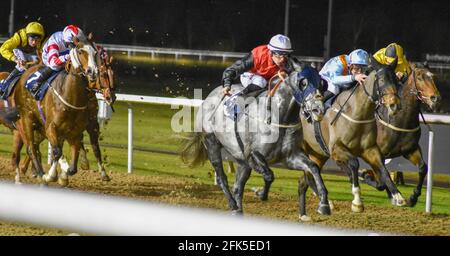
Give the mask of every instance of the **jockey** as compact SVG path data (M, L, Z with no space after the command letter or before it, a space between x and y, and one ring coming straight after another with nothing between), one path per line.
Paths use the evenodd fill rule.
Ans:
M233 81L239 76L244 89L240 94L244 96L251 92L263 89L265 88L269 79L275 75L278 71L283 70L289 73L294 70L294 59L289 57L293 50L292 49L290 39L283 35L279 34L272 37L268 45L262 45L255 48L242 59L237 61L223 72L222 84L224 88L223 93L226 95L230 95L231 85Z
M411 72L410 64L409 63L404 55L403 48L399 45L395 43L391 43L385 48L383 48L376 52L373 56L379 63L386 65L391 64L397 57L398 61L395 70L397 78L403 83L406 82L408 76Z
M367 52L361 49L356 49L348 55L342 55L334 57L327 61L319 73L322 79L328 83L328 87L326 92L324 94L324 102L326 102L333 97L339 93L341 89L347 89L353 86L356 82L361 85L367 77L364 73L364 69L368 66L368 60L369 56Z
M44 66L39 69L35 74L36 75L29 78L37 80L31 91L33 95L37 92L43 82L47 80L51 75L52 73L57 72L61 70L65 67L65 63L70 59L69 53L71 48L75 47L79 41L86 41L86 37L81 29L74 25L69 25L64 28L64 30L53 33L43 47L42 58Z
M14 34L11 38L4 42L0 49L0 53L6 60L13 61L17 64L6 79L1 82L0 91L1 96L9 89L4 87L7 85L9 85L10 81L24 72L26 63L29 62L38 62L38 56L41 50L45 35L45 32L43 27L40 23L36 22L30 22L25 28L21 29Z

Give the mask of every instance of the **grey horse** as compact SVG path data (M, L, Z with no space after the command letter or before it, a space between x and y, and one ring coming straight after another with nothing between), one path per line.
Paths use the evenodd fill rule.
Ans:
M320 120L323 113L323 99L318 89L306 97L302 97L302 102L297 102L302 89L308 88L310 82L299 76L299 70L293 72L288 76L279 73L279 80L273 90L265 91L255 98L245 99L244 103L239 104L241 112L235 115L236 122L232 119L224 116L224 105L221 101L222 95L222 89L218 88L211 92L202 104L196 119L195 130L184 142L181 156L184 162L194 166L209 159L215 171L217 183L221 188L228 200L229 206L233 213L243 213L242 199L245 185L253 169L263 175L265 182L264 190L258 194L262 200L267 199L269 188L274 179L273 171L269 168L268 163L279 162L284 164L290 169L306 171L311 174L317 187L320 200L318 212L327 215L331 212L327 196L327 191L319 172L318 166L312 161L300 150L301 134L298 114L302 103L304 109L308 109L312 119ZM224 172L222 162L224 153L228 154L231 160L239 165L236 175L236 181L233 188L233 194L229 189L227 177ZM232 85L232 91L238 91L243 88L239 85ZM267 111L267 102L271 103L271 111Z

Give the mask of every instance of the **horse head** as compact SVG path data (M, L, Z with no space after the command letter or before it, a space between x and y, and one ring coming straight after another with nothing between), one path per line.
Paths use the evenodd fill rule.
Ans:
M98 68L99 73L96 82L91 84L91 88L96 90L102 93L103 97L107 104L112 105L116 98L115 94L114 81L114 72L112 66L113 57L108 56L107 51L101 46L95 43L93 38L93 34L90 32L87 39L97 52L96 56L96 61Z
M412 71L410 76L408 79L408 84L411 85L411 93L415 94L420 101L425 104L434 112L438 110L440 106L441 100L441 96L439 91L436 86L433 78L435 75L431 72L429 70L426 66L420 67L413 64L411 67Z
M397 64L397 57L395 61L388 65L384 65L379 63L371 56L369 67L369 71L370 69L374 75L374 81L372 92L367 92L366 88L367 80L363 85L367 95L378 105L383 105L388 111L388 115L391 117L395 115L399 111L401 106L400 99L398 95L398 86L399 86L395 72L395 68Z
M89 84L96 81L99 73L96 57L97 52L92 45L88 42L83 42L79 41L76 46L70 50L70 55L71 65L75 72L76 73L85 77L88 79Z
M299 90L296 90L294 95L297 102L302 106L302 110L307 116L311 116L314 121L321 121L324 115L324 109L323 96L320 89L321 83L321 79L319 74L316 69L315 69L310 66L304 66L300 72L294 72L291 75L291 80L297 80L291 84L296 84Z

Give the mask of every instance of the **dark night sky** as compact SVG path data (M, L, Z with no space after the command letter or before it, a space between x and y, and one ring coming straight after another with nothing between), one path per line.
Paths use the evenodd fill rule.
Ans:
M94 31L97 41L105 43L142 45L149 46L247 52L259 44L267 43L272 35L284 32L284 0L196 0L176 1L172 0L148 1L89 0L67 1L54 0L40 1L16 0L16 14L15 19L16 29L38 18L50 33L60 30L69 23L79 24L86 31ZM396 1L381 0L373 1L356 1L334 0L331 55L347 53L356 48L364 48L371 53L393 41L402 44L411 60L422 60L425 53L435 53L450 55L450 1L408 1L404 0ZM291 0L289 35L293 43L296 55L323 56L324 35L326 31L328 0L317 0L309 1ZM9 1L4 1L0 13L3 20L0 24L0 34L6 35L8 30Z

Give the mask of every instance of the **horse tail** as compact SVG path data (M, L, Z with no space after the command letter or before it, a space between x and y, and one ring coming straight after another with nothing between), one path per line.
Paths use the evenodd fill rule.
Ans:
M18 108L12 108L10 109L4 109L0 110L0 123L11 129L15 129L15 125L14 122L16 122L19 118L19 113L17 109Z
M183 162L192 168L204 163L207 158L207 153L206 148L204 144L204 134L200 132L190 132L188 136L184 138L181 144L181 148L180 155Z

